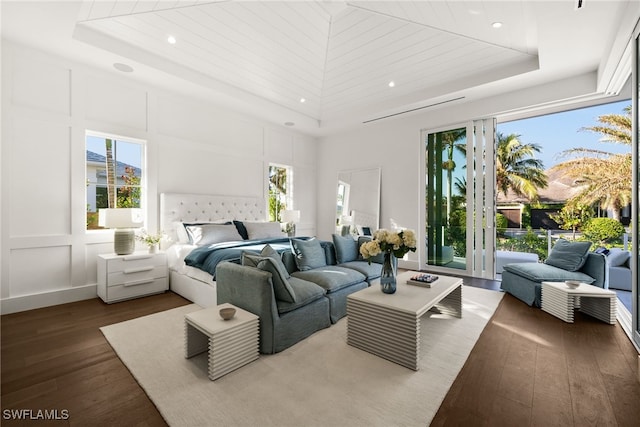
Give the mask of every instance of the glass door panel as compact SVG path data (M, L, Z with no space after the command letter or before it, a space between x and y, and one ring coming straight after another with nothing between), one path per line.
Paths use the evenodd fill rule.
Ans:
M445 266L449 268L467 270L466 251L466 172L466 127L428 134L426 142L426 234L426 248L427 264L433 266Z
M451 270L477 277L494 278L495 230L494 226L495 198L495 119L484 119L441 130L423 132L425 156L424 176L425 202L424 216L425 250L421 260L421 268L437 271Z

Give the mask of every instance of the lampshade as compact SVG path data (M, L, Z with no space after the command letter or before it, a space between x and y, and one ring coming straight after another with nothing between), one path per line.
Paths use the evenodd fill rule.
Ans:
M99 209L99 225L108 228L115 228L114 237L114 252L119 255L127 255L133 253L135 249L135 234L132 228L140 228L143 224L142 209L134 208L109 208L109 209Z
M106 228L138 228L143 226L143 220L142 209L136 208L110 208L108 209L99 209L99 225Z
M284 223L289 223L291 222L296 223L300 221L300 211L298 210L283 210L281 214L281 221Z

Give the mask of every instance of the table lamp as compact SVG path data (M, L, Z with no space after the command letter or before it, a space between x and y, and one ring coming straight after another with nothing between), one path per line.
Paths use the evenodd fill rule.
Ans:
M296 225L294 225L300 221L300 210L284 210L281 214L281 221L285 224L285 230L290 238L295 236Z
M133 253L135 249L135 233L134 228L142 227L143 224L142 209L136 208L110 208L106 209L99 209L99 225L106 228L111 228L115 229L114 236L114 252L118 255L127 255Z

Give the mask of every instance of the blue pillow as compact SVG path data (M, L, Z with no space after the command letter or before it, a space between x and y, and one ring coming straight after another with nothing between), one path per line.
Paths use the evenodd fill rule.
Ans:
M326 258L324 250L319 241L315 237L307 240L295 239L291 239L291 244L293 252L295 256L296 264L299 271L305 271L326 266Z
M560 268L567 271L578 271L583 266L586 261L589 250L593 243L589 242L570 242L564 239L559 239L554 246L551 252L545 262L545 264Z
M272 281L275 295L278 300L289 302L296 302L296 297L293 289L288 281L289 275L281 260L266 256L258 255L254 253L247 252L243 252L242 257L242 265L254 267L262 270L270 272L272 276Z
M242 237L245 241L249 239L247 230L243 222L237 220L233 220L233 223L236 227L238 232Z
M340 264L357 260L358 256L358 242L351 237L350 236L344 237L337 234L333 234L332 237L336 252L337 263Z

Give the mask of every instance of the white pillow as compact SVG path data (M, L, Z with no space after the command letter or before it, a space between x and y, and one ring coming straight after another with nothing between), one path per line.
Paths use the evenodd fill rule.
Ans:
M201 225L190 225L185 227L187 232L191 238L192 244L200 246L230 241L241 241L243 240L241 236L238 232L234 224L203 224Z
M231 220L220 219L222 220L210 221L201 221L179 222L174 222L174 228L176 232L178 240L178 243L190 243L190 237L186 229L187 226L195 225L214 224L224 224L233 222Z
M271 238L284 237L284 233L282 232L280 223L276 222L244 222L244 225L247 231L248 237L251 240Z

